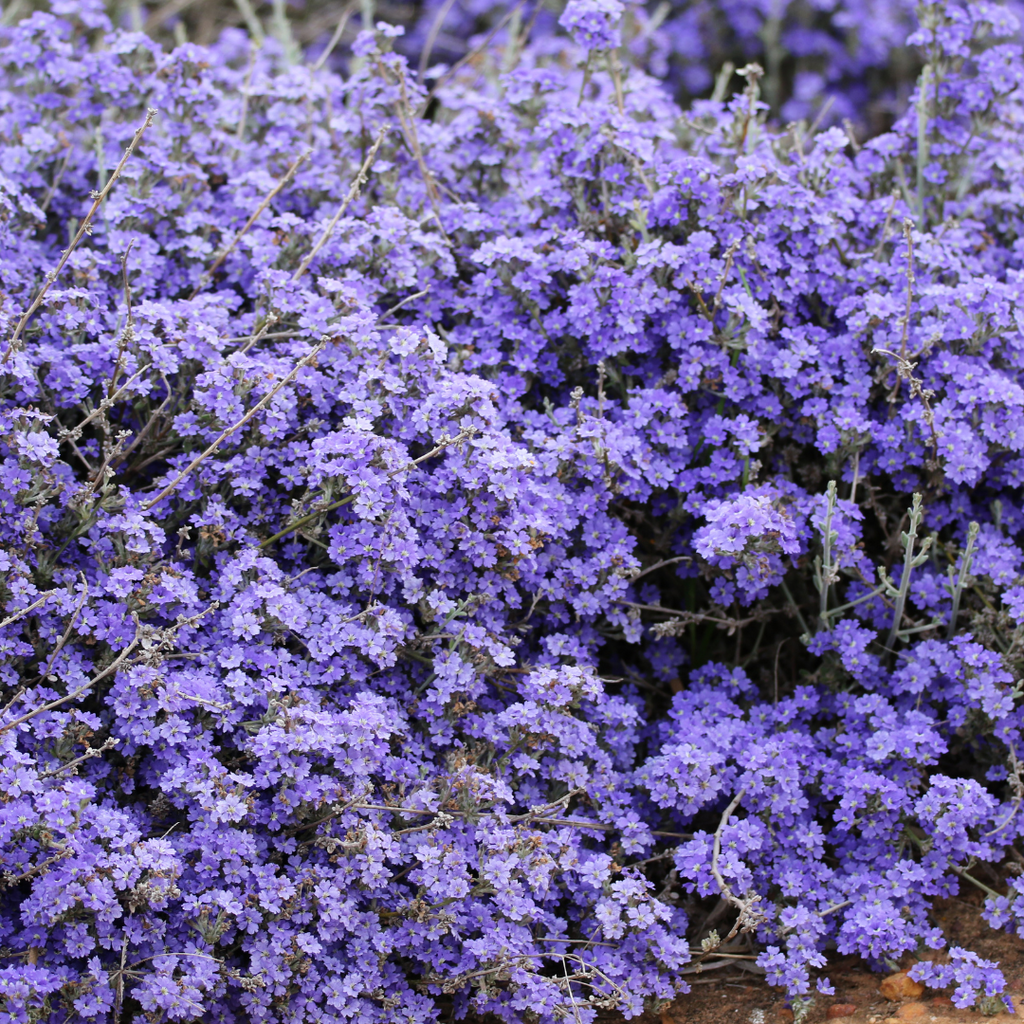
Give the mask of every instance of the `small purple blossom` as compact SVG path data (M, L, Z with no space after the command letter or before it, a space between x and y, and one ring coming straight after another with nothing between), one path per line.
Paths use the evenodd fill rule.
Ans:
M559 18L559 24L566 29L577 43L586 50L610 50L619 44L618 23L624 12L626 6L619 0L569 0Z
M954 1005L961 1008L971 1008L982 994L989 997L998 996L1005 989L1005 980L996 963L981 958L973 952L954 946L949 949L949 962L924 961L917 964L908 972L911 978L933 988L946 988L956 986L952 997Z

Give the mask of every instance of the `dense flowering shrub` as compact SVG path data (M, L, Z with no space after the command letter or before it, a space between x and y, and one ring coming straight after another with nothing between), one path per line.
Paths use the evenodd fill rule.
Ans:
M686 990L686 977L732 958L799 997L828 989L825 952L858 953L877 966L931 950L916 971L966 1004L1001 994L999 967L947 942L929 918L930 901L970 884L985 889L988 920L1024 932L1024 888L990 869L1024 862L1020 751L1024 613L1024 362L1021 192L1022 61L1010 12L993 4L925 4L911 39L925 70L893 129L862 143L843 130L769 121L757 64L741 68L740 89L680 110L655 78L617 55L619 3L572 0L560 18L565 34L499 40L475 62L420 83L385 24L358 37L346 76L292 62L271 39L259 50L241 32L165 54L143 34L112 28L99 4L58 0L2 31L0 577L3 706L0 712L0 1002L15 1021L428 1021L449 1010L547 1022L615 1007L630 1015Z

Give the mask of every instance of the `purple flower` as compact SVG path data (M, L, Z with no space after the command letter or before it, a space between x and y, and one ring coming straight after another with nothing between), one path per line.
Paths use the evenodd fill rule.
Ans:
M576 42L586 50L609 50L619 45L618 23L624 12L626 6L619 0L569 0L559 18L559 24L568 31Z

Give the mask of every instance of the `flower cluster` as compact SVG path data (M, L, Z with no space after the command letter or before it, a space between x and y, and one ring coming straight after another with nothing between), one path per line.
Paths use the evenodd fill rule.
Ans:
M992 999L1004 990L1005 982L996 964L982 959L976 954L958 947L952 947L949 951L949 963L939 963L927 961L915 965L909 973L913 979L936 988L956 987L953 996L954 1005L962 1008L974 1006L981 991L985 992L984 998Z
M56 1L0 29L0 942L0 1006L15 1021L429 1022L445 1014L590 1021L609 1007L633 1016L686 992L688 977L736 957L800 999L828 990L825 950L859 954L877 967L948 940L928 917L931 900L976 885L991 923L1021 929L1022 888L976 868L1020 859L1024 648L1024 379L1023 62L1011 13L993 4L927 3L911 40L924 69L908 104L882 133L777 122L760 65L721 75L715 96L681 108L632 47L641 8L572 0L557 25L515 7L515 32L487 37L472 60L419 77L387 24L361 30L342 69L231 29L214 46L162 49L146 35L110 24L100 0ZM917 970L966 1004L1001 993L999 969L958 948Z
M740 567L736 574L736 588L728 581L729 573L718 576L711 588L714 599L725 606L737 599L745 606L768 595L768 587L781 581L783 574L782 554L797 555L801 550L794 521L782 510L777 510L769 497L748 490L730 499L711 498L704 506L703 515L708 525L694 531L692 541L694 550L712 567L728 571L739 562Z
M577 43L586 50L608 50L620 44L617 27L624 11L624 4L619 0L569 0L559 20L559 24L566 29Z

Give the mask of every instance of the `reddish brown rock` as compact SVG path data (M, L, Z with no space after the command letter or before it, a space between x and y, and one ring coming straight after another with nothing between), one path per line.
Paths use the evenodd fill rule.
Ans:
M831 1005L826 1012L826 1019L831 1020L851 1016L857 1011L857 1005L850 1003L841 1003Z
M919 1002L908 1002L899 1007L895 1015L899 1020L914 1020L922 1017L927 1013L927 1009L925 1005Z
M945 995L934 996L930 1001L931 1005L937 1007L951 1007L954 1005L951 998Z
M911 999L916 999L924 993L924 986L910 978L906 971L900 971L885 978L881 983L879 990L882 996L889 1001L894 1002Z
M794 1019L794 1015L792 1010L788 1008L780 1008L776 1014L776 1020L781 1024L790 1024Z

